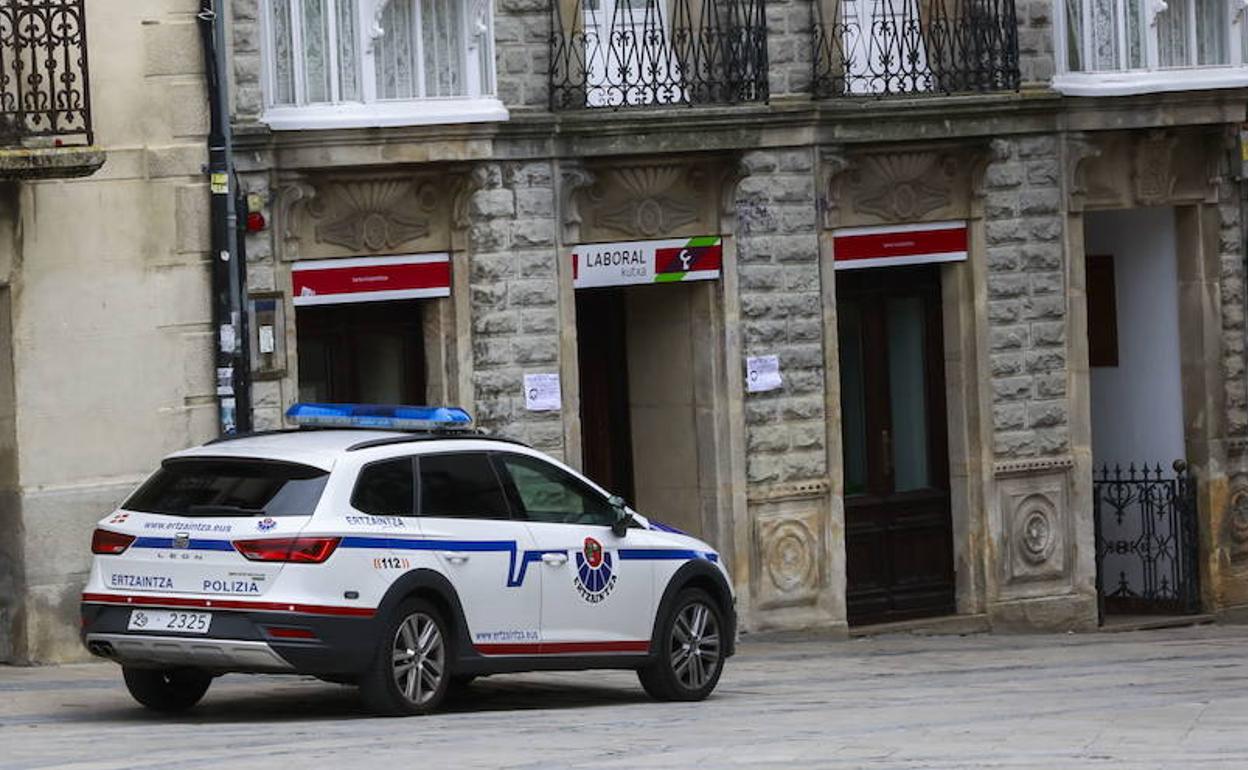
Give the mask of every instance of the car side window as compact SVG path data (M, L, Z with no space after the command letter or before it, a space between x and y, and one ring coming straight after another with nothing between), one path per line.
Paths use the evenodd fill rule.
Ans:
M584 524L609 526L615 522L616 514L606 499L561 469L537 459L515 454L504 454L499 456L516 489L528 520L538 522Z
M409 516L414 515L415 496L412 458L408 457L371 463L361 469L352 494L351 506L362 512L373 515L392 515Z
M421 455L419 459L420 516L425 517L441 517L487 519L510 519L510 511L503 486L485 452L461 452L455 453Z

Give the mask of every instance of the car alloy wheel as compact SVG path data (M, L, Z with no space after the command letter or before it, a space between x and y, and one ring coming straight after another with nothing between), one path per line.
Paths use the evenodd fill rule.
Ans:
M438 694L442 680L446 673L446 646L437 622L427 614L418 611L408 615L398 627L395 633L392 648L392 673L396 686L403 697L414 706L425 706Z
M696 600L683 607L677 615L673 624L670 642L670 662L672 670L682 687L690 691L702 690L715 676L721 661L720 629L716 614L702 601Z

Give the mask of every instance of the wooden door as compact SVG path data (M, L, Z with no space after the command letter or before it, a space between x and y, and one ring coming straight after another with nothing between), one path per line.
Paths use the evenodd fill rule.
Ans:
M846 520L848 622L852 623L883 622L955 612L954 583L944 388L942 324L938 267L882 268L838 272L837 286Z
M577 328L583 461L583 472L610 492L620 495L631 504L635 503L628 383L625 294L619 289L584 289L576 291Z
M338 403L423 404L427 401L424 344L420 302L403 301L298 307L296 321L300 400Z

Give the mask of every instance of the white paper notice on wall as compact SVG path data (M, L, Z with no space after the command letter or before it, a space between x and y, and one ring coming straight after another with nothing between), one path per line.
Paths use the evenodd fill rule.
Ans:
M525 408L529 411L559 411L561 407L560 379L558 373L524 374Z
M782 385L779 361L777 355L767 355L746 358L747 377L747 392L764 392L779 389Z

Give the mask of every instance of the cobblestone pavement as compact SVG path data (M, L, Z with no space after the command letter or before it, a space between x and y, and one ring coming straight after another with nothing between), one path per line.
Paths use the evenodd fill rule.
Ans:
M259 768L366 767L372 770L418 767L601 768L667 767L1008 768L1248 768L1248 626L1209 626L1144 632L1054 636L890 637L836 642L803 635L743 643L714 696L702 704L659 704L646 699L630 671L500 676L480 682L443 714L410 720L362 717L353 689L297 678L230 676L216 681L202 705L186 716L168 719L133 705L111 663L29 669L0 667L0 768Z

